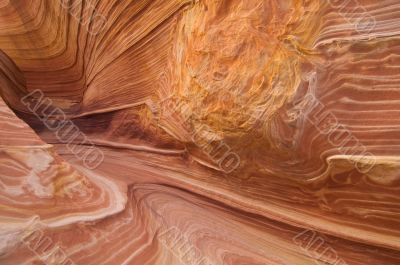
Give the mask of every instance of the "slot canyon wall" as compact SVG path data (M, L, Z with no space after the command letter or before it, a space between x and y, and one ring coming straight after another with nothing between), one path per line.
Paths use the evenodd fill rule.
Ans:
M0 265L39 264L94 264L281 265L331 264L336 265L399 265L400 261L400 7L398 0L141 0L129 1L107 0L0 0Z

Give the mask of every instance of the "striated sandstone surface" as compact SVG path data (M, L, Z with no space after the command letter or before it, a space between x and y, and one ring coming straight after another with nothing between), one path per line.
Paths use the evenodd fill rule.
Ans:
M360 0L354 1L312 0L141 0L133 1L100 0L0 0L0 264L130 264L261 265L356 264L400 264L400 88L400 7L397 0Z

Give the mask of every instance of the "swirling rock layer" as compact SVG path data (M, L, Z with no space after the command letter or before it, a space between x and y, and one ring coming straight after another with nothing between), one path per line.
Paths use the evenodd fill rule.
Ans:
M90 0L0 0L0 251L0 264L271 264L288 265L319 264L400 264L400 150L399 135L400 91L397 86L400 76L399 38L400 8L396 0L367 1L271 0L140 0L136 1ZM85 160L93 150L100 155L96 161Z

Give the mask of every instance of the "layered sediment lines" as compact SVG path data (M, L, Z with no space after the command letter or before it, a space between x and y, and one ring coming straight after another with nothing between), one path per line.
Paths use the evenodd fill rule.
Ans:
M0 222L1 226L0 231L1 242L0 247L0 260L4 256L15 251L22 243L21 238L32 223L40 223L43 228L50 227L61 227L73 223L97 220L116 213L122 211L126 203L126 187L99 176L87 176L75 169L56 153L53 146L42 141L27 124L20 120L0 98L0 137L0 158L1 178L0 182L1 190L0 194L1 210Z
M270 264L289 265L316 264L400 264L400 152L399 135L400 91L397 86L400 76L399 38L400 8L395 0L360 1L234 0L164 0L114 1L0 0L0 196L0 264L7 264L172 264ZM102 157L97 162L84 160L93 149ZM47 250L36 243L49 238L50 245ZM57 256L49 250L61 249Z

